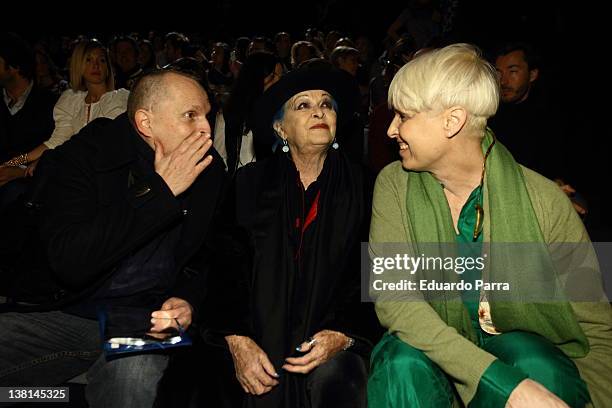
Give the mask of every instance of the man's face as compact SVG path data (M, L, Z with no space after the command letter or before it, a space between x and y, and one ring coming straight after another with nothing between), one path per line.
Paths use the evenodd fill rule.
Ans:
M116 62L120 69L124 72L128 72L132 70L136 66L137 62L137 53L133 46L130 42L125 41L121 41L116 44Z
M252 41L249 46L248 51L248 55L250 55L256 52L260 52L265 51L265 46L266 46L265 42L261 41Z
M0 55L0 86L5 86L10 83L10 82L14 77L14 69L13 69L6 64L6 62Z
M151 138L161 145L165 154L172 152L190 135L198 132L210 134L211 130L210 125L206 117L211 108L207 95L200 85L195 80L176 74L168 74L165 78L166 93L161 96L161 100L153 105L150 124L151 128Z
M49 69L49 65L47 60L43 54L39 52L36 52L35 57L35 63L36 75L37 77L41 77L50 74Z
M349 55L343 58L339 58L338 62L339 64L339 68L347 72L353 76L357 76L357 72L359 67L359 60L357 55Z
M500 81L501 89L501 98L503 103L519 103L527 99L531 85L537 78L538 74L538 70L534 69L530 71L522 50L516 50L504 55L497 57L495 64Z
M280 56L285 56L289 54L291 46L291 41L289 35L281 35L277 40L276 45L277 51Z
M166 41L165 43L164 50L166 57L168 63L169 63L173 62L179 58L180 58L178 51L174 46L171 41Z
M223 64L225 57L225 51L223 47L218 46L214 46L211 53L211 62L215 65L219 66Z
M311 55L309 47L305 45L301 45L297 50L296 57L296 65L298 65L303 62L311 58Z

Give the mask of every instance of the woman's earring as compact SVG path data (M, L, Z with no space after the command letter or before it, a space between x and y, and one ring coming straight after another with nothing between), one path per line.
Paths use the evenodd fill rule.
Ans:
M339 148L339 145L335 138L334 139L334 140L332 144L332 148L336 150L340 149Z
M288 153L289 152L289 148L288 143L286 139L282 139L282 141L283 145L282 150L284 153Z

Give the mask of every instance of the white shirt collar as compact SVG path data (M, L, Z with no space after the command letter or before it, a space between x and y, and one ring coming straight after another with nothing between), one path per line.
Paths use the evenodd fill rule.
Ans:
M4 101L11 115L15 115L24 105L33 87L33 81L30 82L24 93L22 94L12 106L9 105L12 100L5 89L3 89L3 93Z

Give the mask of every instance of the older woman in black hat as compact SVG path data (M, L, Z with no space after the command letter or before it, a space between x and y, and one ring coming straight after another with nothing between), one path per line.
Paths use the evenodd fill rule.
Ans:
M286 75L263 95L257 106L257 119L275 130L281 146L269 159L245 166L236 174L235 197L236 221L232 244L216 242L221 249L233 251L225 258L224 273L214 273L210 286L217 312L207 323L212 332L223 332L234 362L236 376L247 396L249 407L365 407L367 366L372 336L378 333L372 305L360 302L359 242L369 223L369 193L360 166L349 161L335 141L337 126L344 112L343 107L351 107L353 102L345 99L350 82L345 74L324 63L314 61Z

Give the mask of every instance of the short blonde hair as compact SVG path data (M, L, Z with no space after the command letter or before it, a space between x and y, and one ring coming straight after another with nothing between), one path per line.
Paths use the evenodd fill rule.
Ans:
M109 55L108 49L96 39L80 41L75 47L72 53L70 61L70 85L73 91L85 91L87 90L83 75L86 59L90 52L96 49L101 49L105 55L108 74L106 80L107 91L115 90L114 81L114 75Z
M390 106L399 110L420 112L427 111L439 111L454 106L461 106L468 111L468 117L466 125L469 129L477 131L485 129L487 118L495 114L499 101L499 89L498 80L495 68L482 57L479 49L473 45L462 43L454 44L419 55L401 68L396 74L391 83L389 90L388 102Z

